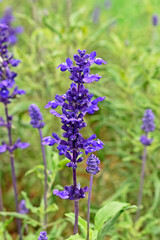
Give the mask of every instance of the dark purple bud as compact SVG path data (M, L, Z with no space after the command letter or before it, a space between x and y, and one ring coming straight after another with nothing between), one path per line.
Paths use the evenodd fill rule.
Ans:
M87 161L87 165L88 167L86 169L87 172L91 174L95 174L94 175L98 173L100 170L101 169L97 166L100 164L100 161L98 157L97 157L93 154L92 154L88 157Z

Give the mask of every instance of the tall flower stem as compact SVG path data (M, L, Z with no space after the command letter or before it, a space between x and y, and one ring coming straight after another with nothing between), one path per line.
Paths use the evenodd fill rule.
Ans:
M12 153L9 149L10 160L11 164L12 178L13 187L14 191L14 195L16 211L17 213L19 212L18 209L18 197L17 184L15 170L14 162L14 158L13 151ZM10 148L12 146L12 142L11 127L11 122L10 118L8 114L8 112L7 103L5 106L5 112L7 123L8 134L9 144ZM19 235L19 239L22 240L21 223L19 219L17 219L17 227Z
M90 183L88 195L88 199L87 212L87 240L89 240L89 231L90 217L90 209L91 195L93 180L93 174L91 174L90 179Z
M3 211L3 205L2 194L1 185L1 181L0 184L0 211ZM4 229L3 236L4 236L4 240L6 240L6 234ZM2 221L4 224L5 221L4 216L2 216ZM0 180L1 180L1 179L0 178Z
M75 219L74 230L74 234L78 233L78 222L79 208L79 204L78 200L76 200L74 201L75 213ZM76 169L73 168L73 185L75 189L77 188L77 184L76 173ZM76 160L76 150L73 150L73 161L75 164Z
M42 143L43 136L42 133L41 128L38 128L41 142L41 146L43 158L44 170L45 181L44 192L44 209L45 213L44 218L44 228L46 228L47 220L47 216L46 212L47 208L47 165L45 152L44 145Z
M146 158L147 156L147 146L144 146L144 149L142 161L142 168L141 172L140 185L139 190L138 201L137 206L138 204L138 209L136 215L136 220L135 218L136 222L139 218L140 214L140 206L142 202L143 190L144 181L145 173Z

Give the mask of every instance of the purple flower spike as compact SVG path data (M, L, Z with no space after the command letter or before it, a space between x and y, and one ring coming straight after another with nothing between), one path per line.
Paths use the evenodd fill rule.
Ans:
M100 170L101 169L97 166L100 164L100 161L98 157L97 157L93 154L92 154L88 157L87 161L87 165L88 167L86 169L87 173L93 174L93 175L97 174Z
M19 213L23 214L27 214L29 211L30 210L26 208L26 203L24 199L22 199L19 204Z
M33 104L31 104L29 108L29 111L31 119L30 125L31 124L33 128L43 128L45 124L46 123L42 122L43 118L41 113L37 105Z
M42 231L41 233L40 231L40 234L38 238L38 240L47 240L48 239L47 234L47 232L46 231Z
M85 139L79 131L88 125L84 121L85 114L92 114L99 110L98 105L99 102L103 101L106 98L104 97L93 98L93 94L85 87L86 84L91 83L95 81L99 81L102 77L97 74L90 74L90 67L94 64L100 65L107 63L102 59L97 57L95 50L89 54L86 53L86 50L77 50L78 54L73 55L74 63L71 58L67 58L65 62L60 64L58 67L62 72L69 71L70 75L69 77L72 82L69 88L65 94L61 95L56 95L54 100L47 103L46 108L51 108L50 113L55 116L60 118L62 125L62 130L64 131L61 138L54 133L53 132L52 137L47 137L43 139L43 144L52 146L56 143L59 151L59 155L65 155L69 160L66 165L67 167L72 168L73 176L73 185L69 186L65 186L64 190L60 192L57 188L53 192L54 195L58 196L63 199L67 199L75 201L75 219L74 234L78 233L78 200L85 197L85 192L88 191L88 187L81 188L79 184L77 184L76 172L79 164L83 161L84 157L80 155L84 153L88 154L99 150L103 148L104 144L101 140L97 139L96 135L94 134L87 139ZM92 173L91 177L99 171L98 163L100 162L97 159L97 167L92 171L93 166L92 162L88 165L87 172ZM54 110L60 106L61 111L59 114L59 110Z
M152 24L153 26L157 26L158 24L159 18L158 20L158 15L156 14L155 13L152 17Z
M143 124L142 125L141 127L146 133L154 131L155 127L154 121L155 117L151 109L147 109L145 113L143 118L142 119Z

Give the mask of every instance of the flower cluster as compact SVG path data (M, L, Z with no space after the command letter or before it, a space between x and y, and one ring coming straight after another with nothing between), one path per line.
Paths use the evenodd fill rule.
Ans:
M46 123L42 122L43 118L41 113L37 105L35 104L31 104L29 108L29 111L31 119L30 125L31 124L33 128L43 128L45 124Z
M65 186L65 187L63 191L60 191L56 189L53 192L53 194L58 196L63 199L76 200L76 199L85 198L85 192L89 191L88 190L88 187L87 186L83 188L81 188L80 184L75 188L73 185L69 186Z
M40 231L40 234L38 238L38 240L47 240L48 239L47 234L47 232L46 231L42 231L41 233Z
M12 45L16 43L17 41L17 35L22 33L23 32L23 28L21 26L15 27L12 26L13 21L14 23L14 18L12 14L12 10L11 8L7 8L4 13L3 17L0 20L0 24L4 24L8 26L7 31L8 41L10 45Z
M92 154L88 157L87 162L87 166L86 171L91 174L95 175L96 174L100 171L100 168L98 166L100 163L100 161L98 157L97 157L93 154Z
M143 129L146 134L141 136L140 139L141 143L146 146L152 145L151 144L153 140L152 138L150 139L148 138L148 134L149 132L153 132L155 128L155 126L154 121L155 117L151 109L147 109L145 112L144 117L142 119L143 124L142 124L141 128Z
M8 105L11 101L11 99L15 98L18 94L20 95L25 94L25 90L21 90L16 86L15 85L15 78L17 75L15 72L11 71L11 67L15 67L19 65L20 60L18 60L14 59L12 55L8 53L8 40L7 31L8 27L4 24L0 24L0 100L4 105L6 110L7 103ZM10 153L11 152L18 148L25 148L29 146L29 144L27 143L22 143L19 138L16 143L11 146L7 145L4 141L0 147L0 153L5 152L7 149ZM8 128L11 127L12 121L12 116L7 116L7 121L5 121L1 116L0 119L0 126L4 126Z
M25 91L23 90L18 89L18 87L13 85L15 85L15 77L18 75L14 72L10 70L11 66L14 67L18 66L20 60L18 60L14 59L12 55L8 53L8 42L7 31L8 27L6 25L2 24L0 24L0 102L2 102L5 104L6 104L10 103L10 99L11 99L15 98L17 94L22 95L20 94L25 94Z
M26 201L23 199L22 199L19 204L19 213L23 214L27 214L29 211L29 210L26 206Z
M55 95L55 100L48 102L46 108L51 108L50 113L61 119L62 127L64 131L63 136L66 140L62 139L55 133L52 134L52 137L45 137L43 143L45 145L53 146L56 143L58 146L59 154L62 155L64 154L70 161L66 166L76 169L78 163L83 161L82 150L84 150L86 154L97 151L103 148L104 144L101 140L97 139L95 133L87 139L84 139L80 131L82 128L86 127L86 123L84 121L84 117L87 113L92 114L99 110L98 105L99 102L104 100L106 97L99 97L93 100L93 94L89 93L89 90L85 88L84 83L90 83L94 81L98 81L102 77L97 74L90 74L90 68L92 64L102 65L101 64L106 62L102 59L96 57L96 53L95 51L87 55L85 50L78 50L78 54L74 54L73 57L75 61L75 66L71 59L67 58L65 63L60 64L58 67L63 72L67 70L71 73L70 77L69 77L72 82L69 89L66 94L60 95ZM71 198L70 193L75 194L79 200L82 196L80 193L74 193L84 190L82 188L81 190L75 186L67 186L65 190L61 192L57 190L53 193L63 198ZM61 114L54 110L59 106L63 109Z

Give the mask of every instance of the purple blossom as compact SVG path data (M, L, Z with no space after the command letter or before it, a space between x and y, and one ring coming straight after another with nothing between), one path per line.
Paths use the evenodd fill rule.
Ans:
M12 26L12 24L14 21L15 20L12 13L12 9L10 8L6 8L6 9L3 16L0 20L0 24L4 24L8 26L7 32L8 40L9 44L12 45L16 43L17 41L17 35L22 33L23 32L23 28L21 26L15 27Z
M46 231L42 231L41 233L40 231L40 234L38 238L38 240L47 240L48 239L47 234L47 232Z
M24 90L17 89L19 88L15 86L15 79L17 75L15 72L11 71L11 67L17 67L20 62L20 60L17 60L13 58L13 56L8 53L8 45L9 39L7 35L7 31L8 29L7 25L1 24L0 25L0 102L6 104L10 103L10 100L14 98L18 95L26 94ZM13 91L12 89L13 87L14 85L14 87Z
M37 105L35 104L31 104L29 108L29 111L31 119L30 125L31 124L33 128L43 128L45 124L46 123L42 122L43 118L41 113Z
M143 118L142 119L143 125L142 123L141 129L143 129L146 134L147 135L143 135L140 137L140 141L143 145L147 146L151 145L151 144L153 140L152 138L150 139L148 138L148 134L149 132L153 132L155 128L155 126L154 121L155 117L151 109L147 109L144 114Z
M152 17L152 24L153 26L157 26L159 21L157 13L156 15L155 13Z
M65 187L63 191L60 191L56 189L53 192L53 194L58 196L63 199L76 200L78 200L82 198L85 198L86 194L85 196L85 192L89 191L88 190L88 187L87 186L83 188L80 187L80 185L75 188L74 187L73 185L69 186L65 186Z
M99 158L94 155L95 154L92 154L88 157L87 162L87 167L86 169L87 173L93 174L93 175L97 174L100 170L101 169L97 166L101 163L100 162Z
M23 199L22 199L19 204L19 213L23 214L27 214L29 212L29 208L28 210L26 206L26 201Z
M147 146L151 145L151 144L153 140L153 138L151 139L147 139L149 138L145 135L143 135L140 137L140 141L143 145Z
M154 131L155 127L154 121L155 117L151 109L147 109L145 113L143 118L142 119L143 124L142 125L141 127L146 133Z
M52 134L52 137L48 136L43 139L43 144L51 146L58 144L57 148L59 151L59 155L65 155L70 161L65 165L73 169L74 175L79 162L83 162L82 151L83 149L87 155L88 154L97 151L103 148L104 144L101 140L97 139L96 135L94 134L87 139L85 139L79 131L88 125L84 122L84 118L86 114L93 114L99 110L98 105L99 102L103 101L106 98L104 97L93 98L93 94L84 86L87 83L91 83L94 81L99 81L101 77L97 74L90 74L90 67L94 64L101 65L102 63L107 64L102 58L97 58L97 55L95 51L91 52L90 54L86 54L86 50L78 50L78 54L74 54L73 58L75 62L75 65L71 58L67 58L65 62L59 65L58 68L63 72L68 70L71 75L69 77L72 82L69 88L65 94L61 95L56 95L54 100L50 101L45 107L47 108L51 108L50 113L55 116L61 119L63 133L61 138L55 133ZM64 199L76 200L85 197L85 191L87 191L87 187L83 188L79 187L74 179L74 184L70 186L66 186L63 191L54 190L54 194ZM62 109L61 114L55 110L58 106Z
M10 146L3 141L2 144L1 146L0 144L0 153L2 153L8 150L10 152L12 152L18 148L24 149L28 147L30 144L25 142L24 143L20 141L22 140L18 139L12 146Z

